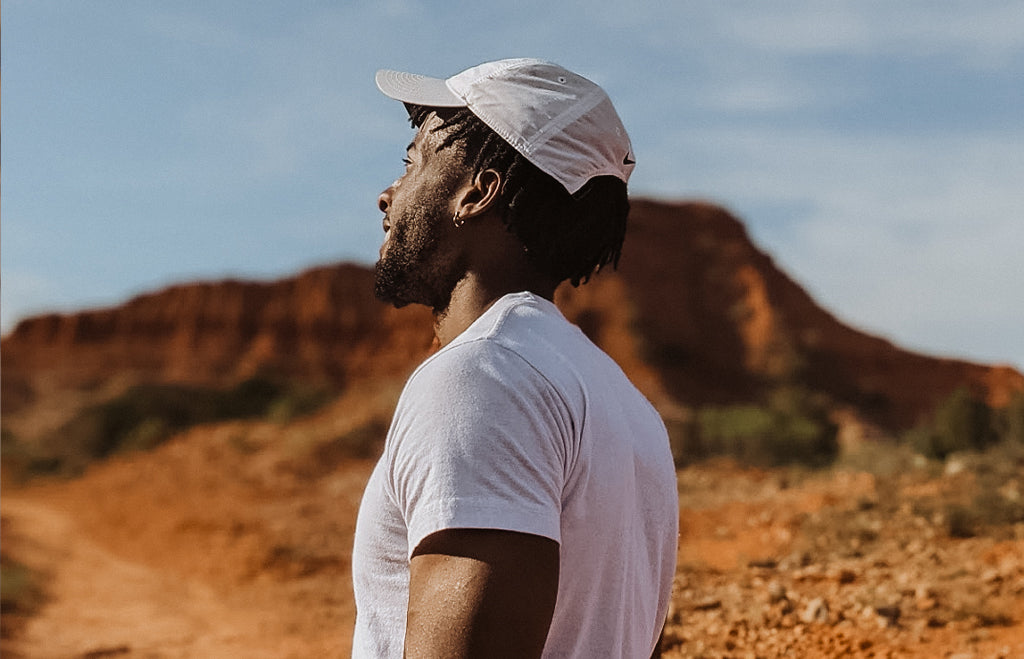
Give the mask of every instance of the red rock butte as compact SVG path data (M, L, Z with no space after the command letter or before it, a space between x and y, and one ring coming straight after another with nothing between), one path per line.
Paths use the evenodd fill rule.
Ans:
M755 400L779 385L797 383L828 395L837 407L854 410L861 418L894 430L912 425L959 386L967 386L993 406L1003 406L1015 390L1024 390L1024 377L1014 369L917 354L850 327L825 310L752 243L742 223L720 207L700 202L668 203L633 198L629 229L619 269L601 273L584 287L560 289L556 300L568 316L618 361L633 380L663 411L679 405L715 404ZM71 390L97 391L110 383L173 382L223 387L260 373L346 388L369 380L404 376L432 349L430 312L420 306L395 310L373 299L372 269L347 263L317 268L275 282L222 281L179 285L135 298L118 307L63 315L44 315L22 321L2 342L4 416L28 411L43 398Z

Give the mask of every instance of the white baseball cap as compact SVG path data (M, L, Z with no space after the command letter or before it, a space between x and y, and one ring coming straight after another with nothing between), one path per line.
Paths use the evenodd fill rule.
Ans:
M573 195L592 177L611 174L627 183L635 164L630 140L609 98L602 88L589 80L558 65L540 60L520 58L484 63L461 72L445 80L389 70L379 70L375 77L378 88L388 97L407 103L431 107L466 107L528 160L561 183Z

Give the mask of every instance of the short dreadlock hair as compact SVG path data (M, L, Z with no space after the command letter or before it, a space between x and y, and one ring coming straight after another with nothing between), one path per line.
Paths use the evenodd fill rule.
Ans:
M412 126L420 128L431 112L437 112L443 122L434 130L447 132L438 150L454 147L473 176L491 168L502 174L503 182L498 202L505 226L524 246L529 259L540 271L561 281L570 280L574 287L586 282L593 273L610 264L615 268L620 258L629 208L626 183L615 176L592 177L575 195L571 194L557 181L528 160L466 108L438 108L406 104Z

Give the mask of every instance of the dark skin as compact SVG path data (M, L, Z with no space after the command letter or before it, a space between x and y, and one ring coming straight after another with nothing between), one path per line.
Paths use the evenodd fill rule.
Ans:
M438 532L425 539L416 550L410 565L410 590L405 647L407 657L474 657L503 658L539 657L543 649L556 601L559 565L558 544L548 538L515 532L483 529L455 529Z
M431 534L414 550L410 565L409 602L405 643L407 657L539 657L542 651L554 610L559 576L559 545L553 540L533 535L492 529L450 529ZM550 300L559 282L537 271L527 258L522 245L503 225L498 206L503 174L492 169L473 175L450 148L437 152L440 136L431 130L441 122L435 114L426 120L409 148L406 173L380 195L378 205L385 214L384 226L389 235L394 223L415 221L429 226L439 240L431 246L429 265L415 281L424 283L415 301L434 305L435 332L441 346L451 342L499 299L510 292L530 291ZM436 210L430 218L414 212L427 206ZM457 214L463 223L458 227L451 219ZM444 191L444 199L437 199L439 188ZM395 249L386 241L382 250Z
M467 328L495 302L508 293L530 291L551 301L558 283L537 271L527 258L522 245L503 225L495 205L502 182L501 175L493 170L485 170L459 190L456 208L465 222L458 232L465 247L466 271L453 290L449 306L442 310L435 310L435 333L443 347Z

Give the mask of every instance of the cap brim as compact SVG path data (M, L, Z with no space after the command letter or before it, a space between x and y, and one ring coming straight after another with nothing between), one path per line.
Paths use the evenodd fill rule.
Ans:
M378 70L375 76L375 81L380 91L390 98L406 103L430 107L464 107L467 103L449 89L445 80L390 70Z

